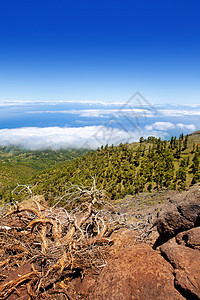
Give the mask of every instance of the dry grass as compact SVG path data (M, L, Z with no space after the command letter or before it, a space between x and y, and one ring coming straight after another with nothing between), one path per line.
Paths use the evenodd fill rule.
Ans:
M5 299L19 288L23 286L31 299L48 299L49 295L59 290L65 299L69 299L67 283L77 276L83 276L89 272L98 274L106 263L106 260L109 254L109 249L113 242L110 238L111 233L121 227L125 227L134 228L134 223L126 222L126 217L119 213L109 204L108 197L105 191L97 190L94 181L92 187L77 186L69 185L69 193L56 200L53 207L45 208L39 204L36 200L32 201L32 208L16 205L11 211L2 214L0 225L0 268L1 274L0 299ZM31 270L19 277L15 277L9 280L10 274L19 267L23 267L25 265L30 265ZM141 234L148 236L150 226L146 223L142 228ZM138 222L135 222L135 228L138 227ZM62 203L62 207L58 206Z

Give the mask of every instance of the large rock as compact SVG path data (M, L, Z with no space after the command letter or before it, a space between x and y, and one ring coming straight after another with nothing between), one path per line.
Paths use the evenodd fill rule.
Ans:
M131 246L135 244L137 240L137 232L133 230L125 228L120 228L119 230L115 231L111 234L110 239L112 240L113 244L111 247L111 249L115 252L118 250L120 250L128 246Z
M195 233L193 229L188 231L180 234L175 238L173 238L166 243L161 246L160 249L162 254L171 264L175 270L175 285L185 297L187 299L200 299L200 270L199 266L200 258L200 251L196 249L192 249L189 244L194 248L196 247L197 243L197 239L195 239ZM185 246L184 243L188 244L188 240L189 242L188 247ZM199 230L194 230L197 231L199 235Z
M180 299L184 299L180 293L174 288L174 283L173 268L158 252L153 250L150 246L144 244L128 247L122 250L118 251L114 257L108 261L107 265L98 277L93 289L88 299L115 300L128 300L132 299L143 300L149 299L147 300Z
M184 192L176 196L169 200L169 202L165 205L160 213L156 222L158 231L160 235L163 239L165 241L173 237L180 232L184 231L189 229L200 225L200 190L195 190L193 191Z
M195 227L197 228L193 228L187 231L182 232L177 235L176 238L177 243L184 245L188 247L200 250L200 227Z

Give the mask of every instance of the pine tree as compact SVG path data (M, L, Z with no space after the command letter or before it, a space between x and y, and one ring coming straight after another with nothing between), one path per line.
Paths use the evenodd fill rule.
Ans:
M174 149L174 137L172 135L170 142L171 149Z
M193 160L192 166L191 167L193 175L192 184L198 183L200 180L200 149L197 145L195 153Z
M188 147L188 135L186 135L184 139L183 145L183 149L186 150Z
M184 138L183 134L184 133L180 134L179 140L182 141L183 141L183 136Z

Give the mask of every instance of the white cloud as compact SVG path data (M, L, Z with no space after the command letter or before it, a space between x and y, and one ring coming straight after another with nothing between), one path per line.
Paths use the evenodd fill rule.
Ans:
M134 118L139 117L154 117L153 113L147 109L140 108L122 109L119 107L115 109L108 108L110 109L80 109L74 110L76 109L68 110L48 110L44 111L40 110L36 111L28 111L25 113L30 114L69 114L78 115L82 117L88 117L86 118L94 117L98 118L108 116L113 116L117 117L122 116L126 116Z
M195 108L191 106L191 109L179 109L181 108L173 109L159 109L159 112L163 114L165 116L171 117L175 117L192 116L200 116L200 110L194 109Z
M153 130L153 126L151 125L146 125L145 128L147 131L152 131Z
M173 123L169 122L156 122L151 125L147 125L146 124L145 129L149 131L150 130L154 130L152 129L164 131L175 128L175 125Z
M156 122L150 125L146 125L145 127L145 130L149 131L158 130L167 132L166 131L168 130L178 128L185 130L195 131L196 127L195 124L187 124L179 123L175 125L173 123L169 122Z
M124 102L118 101L106 101L108 100L102 101L98 101L76 100L0 100L0 106L14 106L33 105L49 105L68 104L75 104L94 105L100 105L104 106L117 105L124 105Z
M87 126L83 127L75 127L71 128L65 127L47 127L43 128L33 127L28 127L13 129L0 129L0 145L20 145L29 149L40 149L50 147L54 149L62 148L76 147L74 148L87 147L96 148L104 144L116 144L121 142L125 142L133 138L132 133L117 129L113 128L106 128L103 126Z
M188 124L178 123L176 126L179 128L183 129L184 131L184 129L187 130L195 131L196 127L194 124Z
M8 146L9 145L19 145L29 149L44 149L50 147L53 149L66 148L81 148L81 147L94 149L102 145L111 144L117 145L121 143L133 142L138 141L141 136L145 138L152 136L164 138L168 134L163 131L159 131L151 130L153 131L142 130L135 132L128 131L111 127L108 128L104 126L86 126L84 127L75 127L71 128L65 127L47 127L43 128L35 127L27 127L12 129L0 129L0 145Z

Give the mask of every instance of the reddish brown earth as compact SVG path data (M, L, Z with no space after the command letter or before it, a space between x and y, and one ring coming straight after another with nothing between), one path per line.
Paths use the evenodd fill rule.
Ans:
M144 244L128 247L120 251L109 261L107 265L101 273L98 278L89 299L100 299L104 300L111 299L116 300L125 299L123 300L134 299L142 300L151 299L184 299L176 289L175 290L174 284L173 267L157 252L153 250L150 246Z
M117 233L113 233L114 238L116 234L116 244L121 250L116 253L114 257L109 260L106 266L98 277L91 293L88 299L139 299L147 299L151 300L158 299L200 299L200 270L199 266L200 258L200 229L199 225L200 209L200 197L199 186L197 188L175 195L165 204L156 221L157 227L160 235L154 246L155 251L149 246L144 244L133 246L129 246L123 249L122 244L128 242L131 233L122 231L121 237L117 240Z
M101 245L106 239L111 242L106 246L106 254L100 254L105 258L103 265L96 264L98 272L87 268L82 272L72 270L73 262L70 268L62 270L62 264L46 278L40 278L41 274L48 274L48 268L42 273L41 267L37 266L37 262L42 265L43 255L35 248L38 242L42 243L38 233L42 228L41 224L33 234L26 228L33 215L24 213L17 217L13 215L1 221L1 242L5 249L5 253L0 249L3 258L0 262L0 287L15 281L15 290L8 289L12 293L0 299L13 300L17 299L24 300L32 299L27 291L30 281L34 290L34 282L40 282L44 288L38 293L39 297L33 299L84 299L129 300L184 299L192 300L200 299L200 270L199 266L200 258L200 196L199 185L187 191L170 197L168 202L162 207L155 222L156 209L152 209L152 216L148 211L146 221L141 224L136 224L132 227L118 229L101 241L95 240L96 252L97 258L102 250ZM54 241L50 240L53 226L47 225L46 238L50 246ZM49 258L55 263L50 249L43 257ZM41 257L33 265L31 254ZM30 276L20 284L16 284L20 278L26 275ZM59 245L57 256L64 262L65 256L59 256ZM13 229L3 230L4 226L9 226ZM45 208L41 207L42 214L46 213ZM159 237L156 231L155 223L158 227ZM141 217L145 219L145 210ZM65 225L61 234L65 234ZM26 252L29 246L32 252ZM12 242L12 247L7 244ZM33 272L34 278L30 277ZM18 260L14 261L17 256Z
M200 227L196 227L191 229L190 230L179 233L176 237L176 240L178 244L184 245L188 247L200 250Z
M197 249L193 249L182 244L178 244L177 241L180 241L180 236L176 238L173 238L166 243L161 246L160 249L162 254L170 263L173 267L175 271L175 285L183 294L185 296L189 299L200 299L200 270L199 266L200 258L200 251ZM190 235L190 229L187 233L187 235ZM193 239L195 236L193 231L193 233ZM198 228L193 228L196 229Z
M9 276L8 276L4 282L4 283L8 283L13 280L17 280L21 278L20 277L26 274L31 272L31 265L29 264L25 264L10 272ZM23 285L19 285L13 292L11 295L8 295L7 299L11 300L15 300L19 299L21 300L25 300L29 298L29 296L27 293L26 287Z
M166 241L174 236L180 232L187 230L194 227L200 226L200 191L198 187L197 189L191 190L178 194L173 197L169 199L169 201L163 208L159 214L157 222L156 221L158 231L161 237Z

